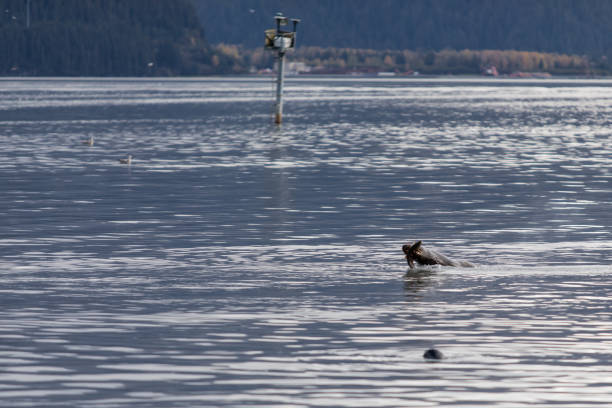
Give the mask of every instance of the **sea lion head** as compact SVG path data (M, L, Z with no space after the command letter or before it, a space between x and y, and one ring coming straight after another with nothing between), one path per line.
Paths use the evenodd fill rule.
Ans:
M409 243L402 246L402 249L406 256L407 261L410 267L410 268L414 268L414 262L420 248L422 244L422 241L418 241L414 243Z
M444 356L442 352L434 348L433 348L426 350L424 354L423 353L423 358L429 361L441 360L445 357Z

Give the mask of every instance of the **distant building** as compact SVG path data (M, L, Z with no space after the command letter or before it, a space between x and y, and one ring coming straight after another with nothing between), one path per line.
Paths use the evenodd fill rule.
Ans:
M551 78L552 76L550 73L546 72L515 72L510 75L510 77L515 78L535 78L542 79Z
M287 65L287 73L290 75L297 75L311 72L312 68L304 63L305 62L289 62Z
M482 74L486 76L490 76L497 77L499 74L496 67L497 66L491 65L484 67L482 71Z

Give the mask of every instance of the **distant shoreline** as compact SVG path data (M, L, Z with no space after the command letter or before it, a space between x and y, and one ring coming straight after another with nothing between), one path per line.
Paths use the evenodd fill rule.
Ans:
M289 80L301 79L308 80L342 79L347 80L351 79L358 80L362 79L382 81L405 81L448 80L467 81L471 80L484 82L507 81L543 82L552 81L592 81L603 80L612 81L612 77L604 75L553 75L546 77L515 77L508 75L501 75L494 77L470 74L460 75L421 75L415 76L409 75L381 76L374 74L288 74L284 77ZM220 74L185 76L24 76L0 76L0 81L6 82L11 81L48 81L53 80L64 81L99 81L103 82L120 81L193 81L257 79L266 80L275 80L276 76L272 74L246 74Z

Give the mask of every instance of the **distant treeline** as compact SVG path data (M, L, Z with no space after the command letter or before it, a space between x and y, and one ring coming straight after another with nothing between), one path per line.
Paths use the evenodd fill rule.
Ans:
M231 72L234 61L210 47L204 39L202 26L196 15L192 2L188 0L159 1L154 0L6 0L0 0L0 75L103 76L190 75Z
M309 66L312 73L349 73L353 72L370 73L385 71L400 73L445 74L480 74L494 67L500 75L520 72L538 72L556 75L572 75L603 74L602 68L585 57L560 54L519 51L473 50L447 50L437 51L387 50L383 51L340 48L298 47L288 54L290 62L302 62ZM240 60L239 64L245 67L253 67L258 70L273 66L274 54L261 48L250 50L246 50L236 46L220 45L217 49Z

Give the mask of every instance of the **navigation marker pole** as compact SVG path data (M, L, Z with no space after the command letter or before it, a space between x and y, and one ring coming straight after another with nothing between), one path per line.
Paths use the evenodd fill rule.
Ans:
M284 75L284 61L285 53L290 49L295 48L296 32L297 24L301 21L298 19L290 19L282 15L282 13L278 13L275 17L276 25L276 29L271 29L265 30L265 48L278 52L278 69L274 123L281 125L282 119ZM281 30L281 26L286 26L290 20L293 24L293 31L285 31Z
M278 62L277 85L276 92L275 115L275 120L274 120L276 124L281 124L282 120L283 97L284 73L284 59L285 53L279 51L278 58Z

